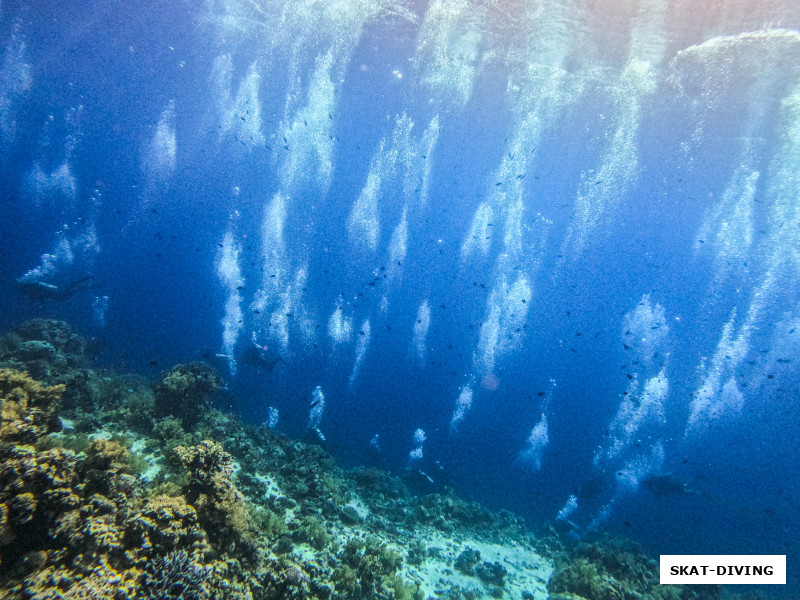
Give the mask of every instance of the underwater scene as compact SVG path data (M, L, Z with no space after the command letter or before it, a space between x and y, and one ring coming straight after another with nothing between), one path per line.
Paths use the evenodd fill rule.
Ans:
M321 0L88 0L80 2L1 0L0 16L0 599L136 599L755 600L800 598L800 6L797 0ZM786 555L786 585L660 585L659 555Z

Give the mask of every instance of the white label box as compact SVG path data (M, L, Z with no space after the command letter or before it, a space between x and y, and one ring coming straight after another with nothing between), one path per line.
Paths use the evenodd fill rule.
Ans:
M786 584L786 555L660 555L660 584Z

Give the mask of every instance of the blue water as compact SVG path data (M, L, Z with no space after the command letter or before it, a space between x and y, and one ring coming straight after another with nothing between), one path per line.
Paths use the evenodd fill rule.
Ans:
M218 368L230 389L226 401L249 422L266 422L276 409L278 430L320 442L346 464L376 464L406 475L422 491L450 486L493 507L508 508L579 538L608 530L635 537L655 554L788 554L790 588L797 585L800 356L800 8L791 0L760 2L549 2L502 6L464 0L407 3L219 0L205 3L5 2L0 6L0 180L0 325L4 330L37 315L66 319L97 343L99 364L156 377L177 361L204 360ZM247 364L256 343L275 367ZM24 283L64 294L22 293Z

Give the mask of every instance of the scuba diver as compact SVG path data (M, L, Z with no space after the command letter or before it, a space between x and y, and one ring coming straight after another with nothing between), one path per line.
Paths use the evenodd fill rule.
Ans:
M89 282L94 278L90 275L86 275L75 280L69 281L62 285L56 285L37 279L23 277L16 280L18 288L21 292L33 301L40 302L47 300L63 301L70 298L83 289L88 287Z
M264 369L270 371L280 362L284 360L279 354L270 351L269 346L265 344L261 345L254 341L247 345L243 351L240 360L241 363Z

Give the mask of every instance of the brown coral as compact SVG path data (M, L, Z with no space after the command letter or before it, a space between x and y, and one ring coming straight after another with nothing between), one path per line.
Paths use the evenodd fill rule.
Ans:
M13 332L0 337L0 365L29 373L31 377L49 385L58 384L67 384L62 399L64 406L72 408L82 406L90 410L94 408L93 396L89 379L90 372L86 368L86 340L73 332L72 328L65 322L46 319L36 319L22 324Z
M196 508L202 525L209 533L212 541L219 550L230 551L237 547L251 555L254 551L254 536L251 527L246 501L232 481L233 467L233 459L218 443L208 440L191 447L177 446L175 453L189 474L190 482L185 491L187 501Z
M76 493L81 487L80 478L76 469L78 459L72 452L56 449L37 453L31 446L13 446L2 453L3 465L0 471L0 512L4 518L0 520L0 554L6 555L5 547L19 538L22 546L16 551L47 547L49 538L48 530L59 516L80 506L82 500Z
M185 427L196 424L211 407L211 400L222 386L222 382L213 369L202 363L177 364L164 376L162 380L153 386L156 401L155 405L157 417L173 416L179 418Z
M83 572L77 572L61 567L50 566L35 572L25 579L22 586L24 590L25 597L34 600L121 600L135 597L136 584L141 574L137 570L118 571L101 559L91 568Z
M179 446L175 448L175 453L191 478L192 485L198 493L204 493L219 497L223 496L231 486L231 479L233 471L233 460L231 455L224 450L221 444L210 440L206 440L196 445L189 447Z
M56 385L48 387L33 379L27 373L8 369L0 369L0 442L11 443L32 443L41 435L60 429L58 417L61 396L65 389L65 385Z
M161 495L150 499L132 521L129 534L133 545L141 548L144 553L154 552L160 554L175 550L188 550L205 552L208 548L205 534L200 527L197 512L194 507L188 505L183 497Z
M133 508L118 482L127 475L120 473L112 458L102 458L102 449L108 449L108 445L95 443L90 450L90 457L59 448L39 451L28 445L5 446L1 451L0 487L0 556L5 564L22 559L30 552L52 551L61 560L71 560L73 565L84 570L97 563L98 557L105 557L120 565L125 562L123 541L127 524ZM119 449L112 445L111 457L121 457ZM18 564L24 570L31 567L23 561ZM107 465L105 470L99 469L102 464Z

